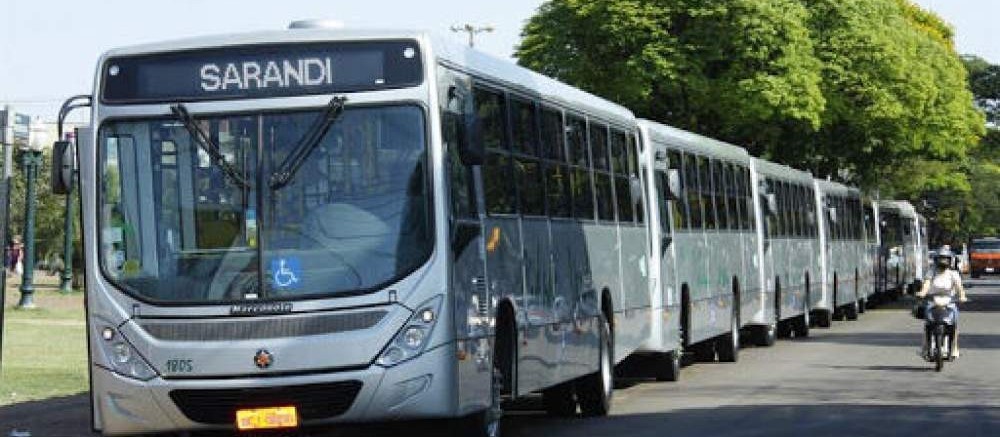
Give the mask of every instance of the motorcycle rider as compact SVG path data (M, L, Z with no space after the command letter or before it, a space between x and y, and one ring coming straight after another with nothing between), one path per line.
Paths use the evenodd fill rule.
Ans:
M933 256L934 266L934 271L929 273L927 278L923 282L921 290L915 296L919 298L924 298L930 293L936 294L947 293L953 297L957 293L959 297L959 302L964 303L968 301L962 282L960 273L952 268L955 256L948 246L944 246ZM955 315L955 330L954 343L951 352L952 358L959 358L958 306L953 304ZM921 356L928 356L929 334L925 333ZM928 315L931 304L929 300L926 304Z

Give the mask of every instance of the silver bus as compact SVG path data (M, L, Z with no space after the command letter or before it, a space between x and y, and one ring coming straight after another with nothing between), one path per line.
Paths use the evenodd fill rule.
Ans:
M684 348L693 352L698 360L738 361L740 329L748 324L767 334L768 299L761 284L757 252L758 240L756 211L752 200L751 159L744 149L654 122L640 121L640 130L646 150L648 187L653 226L651 269L658 280L653 285L654 302L663 306L663 324L658 335L672 341L660 341L658 347L669 355L675 346L676 330L680 329Z
M652 316L648 263L650 258L635 119L628 110L514 65L421 32L375 32L317 28L306 24L284 31L205 37L112 50L100 57L94 85L91 130L80 139L79 156L86 268L87 316L94 430L111 435L206 429L260 429L334 423L453 417L464 435L497 435L501 401L540 391L551 413L601 415L609 412L614 364L648 343ZM721 325L729 330L728 309L707 304ZM714 334L706 327L696 339Z
M828 327L831 299L822 285L822 254L820 238L819 219L815 213L819 201L811 174L785 166L759 159L754 159L754 183L758 192L757 201L762 215L761 230L763 237L761 246L762 274L766 288L774 291L773 314L779 337L787 337L793 334L798 337L808 336L812 317L816 318L820 327Z
M820 180L815 181L820 208L816 212L820 220L823 267L822 271L824 295L831 297L830 306L825 314L833 314L834 318L845 318L849 320L856 320L867 299L864 291L871 268L865 263L867 250L863 204L860 191L835 182ZM820 324L826 323L821 319Z
M878 203L879 223L881 227L880 250L880 290L892 299L904 292L912 292L921 285L923 279L927 249L926 232L926 221L908 201L883 200Z

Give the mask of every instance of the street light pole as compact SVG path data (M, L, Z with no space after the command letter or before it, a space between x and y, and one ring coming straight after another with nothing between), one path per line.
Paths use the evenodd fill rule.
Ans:
M42 152L39 148L28 147L23 150L22 157L26 178L26 204L24 234L25 251L23 261L22 283L20 287L21 295L18 307L28 309L35 307L33 297L34 292L33 279L35 259L35 229L36 193L35 188L38 168L41 164Z
M465 32L468 34L468 41L469 47L475 47L475 35L479 33L487 33L492 32L496 29L491 25L481 26L477 27L470 24L465 24L460 26L456 25L452 25L451 29L454 33Z

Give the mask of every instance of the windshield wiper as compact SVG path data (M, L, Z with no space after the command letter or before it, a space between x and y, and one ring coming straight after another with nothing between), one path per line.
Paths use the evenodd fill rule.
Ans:
M189 112L184 104L181 103L171 106L171 110L179 121L183 124L194 142L198 145L223 172L228 177L241 188L247 188L249 183L245 179L233 165L226 161L218 146L213 142L208 134L198 126L197 122Z
M271 176L270 185L271 190L278 190L291 182L297 172L315 147L320 143L336 120L342 115L347 99L342 96L334 96L298 143L277 168Z

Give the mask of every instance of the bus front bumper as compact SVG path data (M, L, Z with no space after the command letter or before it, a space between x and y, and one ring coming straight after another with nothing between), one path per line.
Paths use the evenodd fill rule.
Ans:
M206 429L235 429L235 405L286 406L294 398L304 404L298 406L302 426L338 423L366 423L396 420L451 417L455 415L454 343L448 343L427 351L413 359L390 368L373 365L365 369L304 375L257 378L177 379L164 380L158 377L146 382L126 378L100 367L92 367L96 426L106 435L126 435ZM346 386L359 387L354 395L336 392L337 388ZM342 411L330 404L343 405ZM268 405L271 396L276 404ZM178 398L178 393L189 394Z

